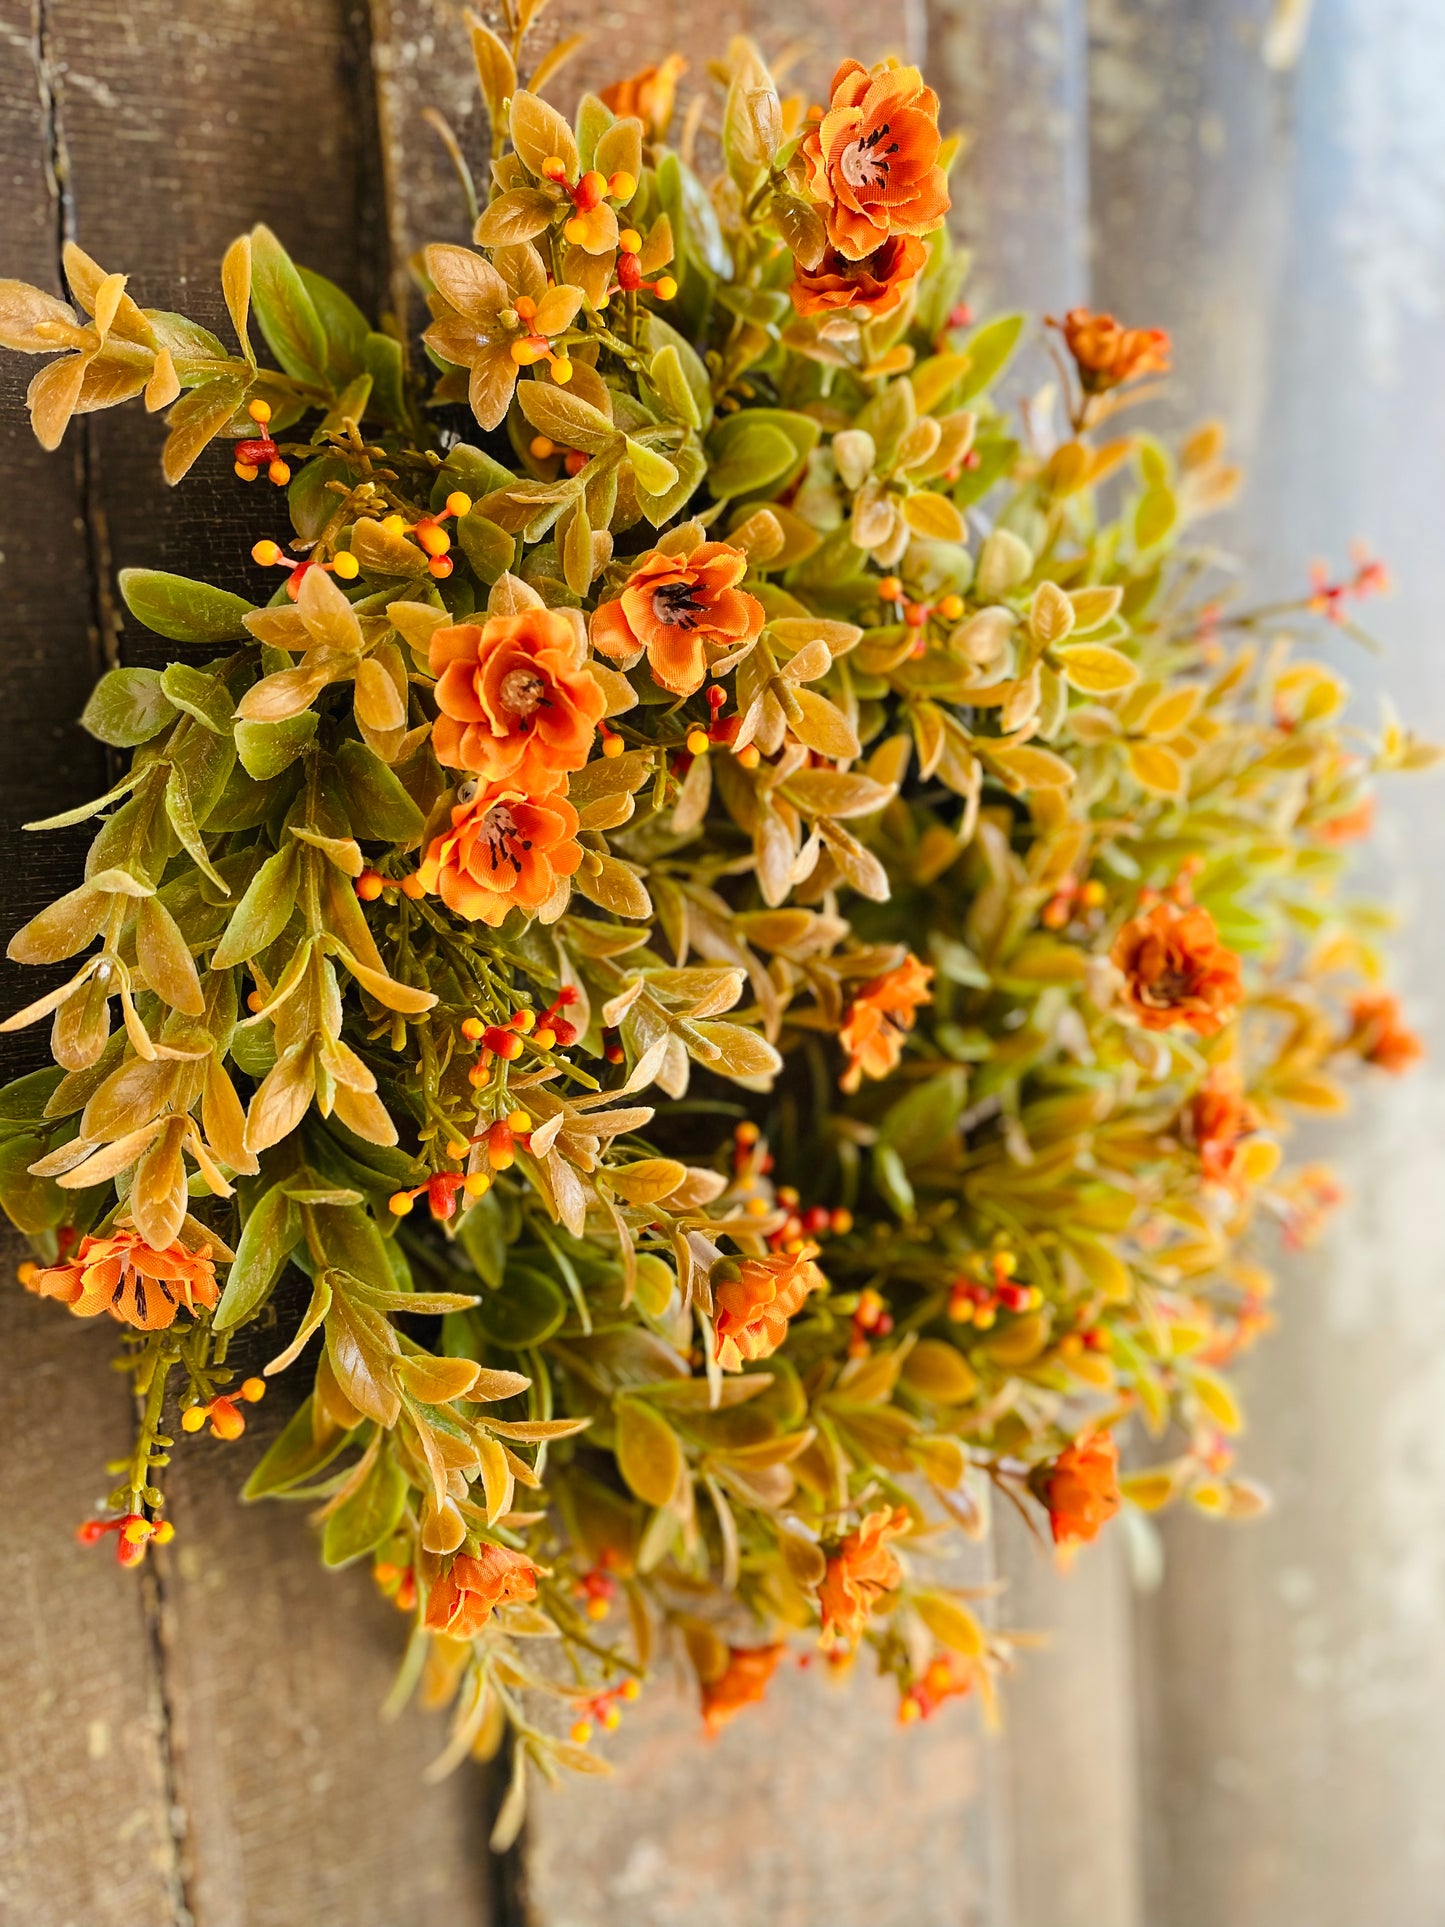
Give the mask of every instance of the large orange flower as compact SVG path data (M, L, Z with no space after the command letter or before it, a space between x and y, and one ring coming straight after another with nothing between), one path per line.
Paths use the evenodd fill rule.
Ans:
M1399 997L1387 992L1361 994L1355 997L1350 1008L1352 1028L1348 1043L1365 1061L1396 1075L1402 1074L1425 1056L1425 1048L1421 1040L1404 1022Z
M799 150L805 165L809 192L823 206L831 244L846 258L862 261L895 234L923 236L939 227L951 203L944 174L939 164L938 98L914 67L895 67L883 62L870 71L852 59L841 64L833 79L830 105L819 123L807 132Z
M708 1735L713 1736L745 1706L763 1701L770 1680L786 1650L785 1642L750 1648L729 1647L728 1663L722 1674L715 1679L701 1683L702 1714Z
M1049 1511L1051 1531L1056 1545L1091 1542L1120 1508L1117 1444L1111 1432L1085 1433L1071 1443L1037 1479L1036 1489Z
M690 695L703 685L709 665L709 652L721 656L755 641L765 621L761 602L737 587L747 570L747 555L727 543L707 540L685 555L653 550L639 559L619 598L601 605L591 617L591 641L596 650L630 668L646 653L656 683L678 695Z
M460 1553L428 1593L425 1617L426 1628L459 1639L473 1638L485 1628L495 1607L514 1601L529 1601L536 1597L538 1568L525 1554L491 1543L483 1543L476 1557Z
M854 1644L864 1629L876 1600L899 1585L903 1572L887 1541L909 1530L910 1515L904 1508L892 1508L869 1514L843 1541L829 1561L818 1591L824 1636Z
M162 1250L152 1249L133 1228L120 1227L104 1238L84 1236L73 1261L27 1275L28 1288L40 1296L59 1299L78 1317L92 1317L107 1311L116 1319L140 1330L151 1331L171 1326L182 1307L192 1314L215 1307L220 1294L208 1246L193 1251L176 1240Z
M789 292L797 312L805 316L836 310L856 310L872 315L884 314L896 305L926 263L927 251L923 242L912 236L892 236L872 253L855 262L830 246L815 268L808 269L795 259L795 278Z
M913 1027L916 1010L931 1001L929 986L934 972L910 953L899 966L866 984L849 1005L839 1038L850 1060L839 1083L845 1092L857 1092L864 1076L878 1080L888 1075L900 1061L905 1033Z
M688 61L676 53L668 55L660 64L649 64L635 74L601 89L599 97L617 118L634 117L639 118L653 138L661 139L665 134L673 112L677 82L687 70Z
M585 642L577 625L560 612L538 608L473 624L440 627L431 637L429 658L441 714L433 728L433 746L441 764L477 772L489 780L509 778L525 790L550 787L555 774L583 767L606 705L602 689L585 668Z
M433 839L417 873L425 890L438 892L448 907L464 918L498 926L515 906L532 913L550 901L560 879L570 877L581 864L582 851L575 839L578 826L577 812L560 788L531 795L510 782L468 786L475 794L452 809L452 829Z
M725 1262L720 1280L714 1284L716 1359L726 1369L740 1371L743 1361L770 1356L784 1340L789 1323L810 1292L823 1288L826 1282L814 1261L818 1247L808 1244L795 1253Z
M1111 951L1112 962L1124 973L1123 1000L1137 1021L1146 1028L1161 1031L1183 1023L1203 1037L1214 1035L1235 1015L1243 996L1240 959L1219 941L1213 918L1202 906L1180 907L1162 900L1121 928Z
M1079 371L1082 386L1090 393L1100 393L1146 374L1169 372L1171 343L1168 333L1161 329L1127 329L1111 315L1075 307L1060 320L1049 316L1047 325L1059 329Z

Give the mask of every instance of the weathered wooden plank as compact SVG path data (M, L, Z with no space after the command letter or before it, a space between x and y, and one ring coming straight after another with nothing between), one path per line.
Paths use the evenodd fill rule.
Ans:
M0 1916L69 1927L170 1927L177 1879L146 1588L124 1581L103 1551L78 1547L70 1532L105 1491L104 1462L125 1449L128 1400L94 1335L23 1295L13 1280L21 1243L0 1237L0 1351L5 1363L5 1450L0 1456L0 1512L8 1522L8 1573L0 1605ZM0 549L0 707L7 744L0 766L0 864L7 881L7 932L55 894L53 859L17 826L26 815L78 801L102 780L99 750L72 727L96 667L80 467L72 456L48 458L36 447L21 409L25 375L9 357L0 373L0 454L6 478L5 532ZM7 0L0 7L0 178L5 204L4 272L42 282L53 281L59 250L59 201L48 168L54 140L41 50L30 6ZM0 999L7 1010L35 994L36 973L0 966ZM6 1054L14 1069L31 1068L45 1057L43 1029Z
M421 1720L394 1736L378 1729L376 1709L402 1638L361 1575L328 1580L296 1515L241 1512L234 1499L250 1453L201 1446L180 1454L170 1489L180 1541L151 1568L158 1593L164 1752L185 1841L178 1877L196 1927L341 1919L368 1927L410 1919L417 1904L474 1927L491 1917L485 1817L476 1776L463 1775L438 1794L418 1777L437 1736ZM276 1L188 0L180 7L58 0L45 10L57 88L57 129L70 201L67 228L106 266L130 269L138 298L225 327L215 270L227 240L258 218L270 221L301 257L368 302L386 279L366 148L373 122L365 7L339 0L295 10ZM127 414L94 422L86 439L89 524L106 568L132 562L171 567L256 591L246 552L275 502L266 488L244 491L218 448L174 496L158 477L159 427ZM144 1661L77 1644L71 1659L71 1693L93 1694L112 1666L130 1692L153 1693ZM107 1384L105 1332L74 1333L53 1307L14 1306L42 1355L77 1338ZM96 1483L97 1446L79 1425L53 1453L64 1475ZM109 1566L103 1596L120 1624L145 1596ZM169 645L126 633L126 660L161 659ZM28 1388L21 1423L39 1428L48 1386ZM75 1913L76 1921L144 1918L138 1902L127 1915ZM27 809L44 789L39 768L28 776ZM33 277L54 285L53 262Z
M1169 1927L1351 1927L1366 1918L1424 1927L1438 1919L1445 1850L1438 1818L1445 1791L1445 1658L1439 1637L1445 1325L1438 1169L1445 1128L1438 979L1445 830L1437 790L1387 793L1381 844L1366 881L1408 912L1402 979L1437 1061L1404 1085L1372 1090L1326 1147L1353 1198L1321 1250L1287 1267L1279 1330L1248 1365L1245 1463L1275 1489L1279 1508L1261 1525L1230 1533L1187 1518L1165 1526L1166 1584L1139 1615L1147 1636L1150 1919ZM1096 55L1096 177L1112 184L1099 202L1096 293L1130 319L1176 330L1184 385L1224 403L1253 469L1234 531L1265 596L1298 587L1313 554L1341 556L1357 534L1387 549L1399 594L1367 612L1387 651L1378 664L1333 638L1322 649L1371 694L1387 687L1416 728L1440 736L1445 710L1435 626L1445 583L1435 509L1445 488L1445 407L1432 376L1445 258L1439 211L1445 156L1436 101L1445 62L1445 17L1424 3L1379 12L1354 0L1319 0L1297 74L1272 77L1257 58L1265 7L1116 4L1100 11L1107 38Z

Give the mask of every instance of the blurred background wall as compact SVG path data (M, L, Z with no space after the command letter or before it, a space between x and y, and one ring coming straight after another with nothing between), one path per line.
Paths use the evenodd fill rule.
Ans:
M405 1927L440 1918L459 1927L1108 1927L1438 1927L1445 1914L1445 1498L1445 1070L1367 1094L1333 1146L1350 1194L1333 1240L1291 1268L1280 1331L1249 1362L1247 1465L1275 1490L1274 1515L1246 1529L1167 1520L1160 1584L1139 1591L1118 1531L1061 1582L1006 1525L999 1550L1006 1623L1053 1629L1013 1686L1005 1736L982 1741L966 1713L903 1733L881 1692L837 1698L807 1672L704 1750L691 1706L660 1689L619 1739L620 1775L542 1804L520 1849L499 1865L484 1850L492 1788L478 1771L428 1789L419 1776L438 1734L419 1716L382 1731L374 1716L399 1644L396 1619L359 1576L322 1577L299 1518L282 1507L242 1513L228 1495L282 1413L267 1406L243 1449L192 1445L176 1480L177 1552L129 1586L66 1535L96 1499L94 1466L125 1447L126 1401L98 1336L0 1292L7 1582L0 1609L0 1916L40 1927ZM1177 375L1161 428L1220 413L1251 478L1225 533L1263 593L1296 591L1316 554L1339 561L1357 535L1387 556L1399 589L1375 614L1382 659L1328 641L1369 703L1387 686L1414 727L1445 736L1442 515L1445 510L1445 6L1431 1L1261 0L619 0L592 10L593 41L556 91L562 99L679 44L698 62L732 30L802 49L798 76L817 93L842 52L920 58L972 143L957 186L957 224L978 254L973 303L1053 311L1082 300L1175 334ZM58 288L59 243L72 235L148 302L218 318L215 265L230 236L259 217L366 305L403 286L410 249L461 224L423 107L436 100L472 144L479 129L459 7L423 0L0 0L0 271ZM246 507L219 479L165 497L146 425L94 417L59 457L40 456L20 414L21 375L0 368L0 694L7 726L0 790L7 925L50 899L82 848L11 835L21 818L95 793L98 754L72 726L96 668L146 651L121 625L109 583L126 562L200 570L243 587ZM1415 1021L1441 1047L1442 793L1428 782L1388 798L1370 880L1408 919L1402 970Z

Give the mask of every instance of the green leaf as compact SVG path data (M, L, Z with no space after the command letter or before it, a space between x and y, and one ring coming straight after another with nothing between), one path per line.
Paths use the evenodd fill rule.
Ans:
M955 1130L962 1111L967 1085L963 1070L950 1070L919 1085L893 1104L884 1115L880 1134L883 1141L897 1152L906 1165L926 1160L944 1144Z
M215 1331L227 1331L251 1318L268 1298L290 1254L301 1239L301 1225L298 1210L279 1185L267 1190L247 1217L223 1293L212 1320Z
M684 1467L681 1446L671 1427L649 1405L634 1399L617 1400L615 1452L619 1469L629 1488L646 1503L658 1507L667 1506L676 1490Z
M307 709L294 716L275 722L239 721L235 726L236 749L245 772L257 781L264 781L281 773L300 755L315 735L318 722L316 711Z
M224 683L218 678L186 664L177 662L169 664L161 676L161 685L170 702L193 717L214 735L231 736L233 703Z
M252 230L253 305L262 333L283 370L295 379L324 387L327 362L327 338L315 305L299 271L273 232L263 224Z
M359 837L395 843L409 843L419 839L426 823L423 814L391 769L364 744L358 741L345 741L335 753L353 829Z
M673 487L679 479L679 472L676 466L652 448L628 438L625 445L640 492L645 495L660 496Z
M400 343L388 335L373 331L367 335L363 350L364 370L372 379L372 399L383 416L394 424L401 425L407 421L403 350Z
M467 562L482 582L489 587L513 567L516 557L515 537L475 510L460 518L456 525L458 538Z
M166 782L165 805L167 816L180 842L199 870L225 894L230 894L224 880L214 868L199 828L185 771L178 765L172 765Z
M963 406L990 387L1003 371L1015 352L1025 324L1024 314L1013 314L998 318L983 325L967 339L963 352L969 357L969 367L962 377L957 392L957 406Z
M140 623L169 640L197 644L214 644L250 640L242 618L255 612L255 606L241 597L202 582L162 571L127 567L119 573L119 586L128 610Z
M322 1539L322 1561L333 1569L359 1559L391 1535L401 1519L408 1489L407 1480L388 1451L383 1450L358 1489L348 1497L326 1521Z
M352 1434L334 1429L321 1441L316 1438L314 1416L315 1400L309 1395L255 1468L242 1490L242 1501L250 1502L269 1495L283 1493L320 1473L332 1462L347 1443Z
M744 423L742 431L729 437L725 447L716 455L708 472L709 489L717 500L763 489L775 483L793 467L795 459L794 445L782 431L765 423Z
M473 1316L487 1341L505 1349L520 1350L539 1344L558 1330L567 1315L567 1301L560 1287L547 1274L528 1266L509 1264L501 1289L485 1292ZM462 1235L466 1242L465 1222Z
M34 1176L27 1167L46 1153L47 1145L38 1135L27 1134L13 1137L0 1145L0 1207L19 1231L27 1235L36 1235L54 1228L74 1214L74 1193L60 1190L53 1180Z
M320 323L325 342L326 370L336 388L343 387L363 371L366 339L370 332L370 323L357 305L336 284L302 265L297 272Z
M81 718L81 726L100 741L116 747L132 747L149 740L175 718L176 711L166 695L159 671L143 668L121 668L108 671L94 687Z
M228 969L260 953L283 932L294 907L301 879L301 854L294 842L263 863L232 915L211 959L211 970Z
M879 1191L891 1207L901 1218L910 1219L915 1215L915 1196L902 1157L891 1144L881 1142L875 1145L872 1156L873 1179Z

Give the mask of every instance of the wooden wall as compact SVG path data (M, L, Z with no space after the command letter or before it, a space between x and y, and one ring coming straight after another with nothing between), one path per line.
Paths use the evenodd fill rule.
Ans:
M1445 1080L1430 1073L1365 1105L1343 1161L1354 1196L1340 1239L1292 1280L1285 1335L1252 1365L1252 1460L1282 1501L1271 1521L1244 1531L1170 1523L1160 1590L1134 1593L1121 1534L1062 1583L1014 1533L1001 1535L1005 1623L1054 1629L1012 1690L1006 1735L986 1742L964 1715L900 1733L880 1693L841 1699L810 1672L787 1672L766 1709L703 1747L691 1707L660 1685L617 1740L618 1776L540 1803L520 1849L499 1864L485 1850L492 1787L479 1771L422 1784L439 1733L425 1715L377 1725L401 1624L360 1575L324 1578L295 1512L235 1507L230 1495L283 1411L268 1400L241 1447L189 1443L173 1484L178 1544L136 1583L69 1538L127 1437L126 1399L100 1334L0 1288L0 1501L10 1561L0 1625L0 1918L48 1927L406 1927L441 1918L459 1927L1100 1927L1438 1927L1445 1856L1445 1644L1439 1633L1445 1565L1445 1283L1432 1181L1445 1133ZM958 193L960 226L979 252L975 299L1051 310L1088 297L1176 331L1182 397L1225 413L1256 470L1234 534L1267 587L1296 582L1310 557L1367 534L1389 552L1403 589L1379 619L1389 657L1346 666L1445 734L1445 662L1431 629L1442 594L1445 392L1434 342L1445 297L1445 24L1435 0L1319 0L1300 69L1274 74L1260 57L1268 0L670 0L611 0L558 98L679 44L697 59L737 29L799 51L799 82L819 92L839 51L920 56L973 141ZM215 267L226 240L258 217L365 304L403 305L409 251L464 224L423 106L438 103L473 150L481 135L458 6L437 0L0 0L0 271L58 288L59 245L72 235L146 302L219 317ZM146 659L147 638L121 628L110 583L126 562L178 567L244 585L248 506L217 464L167 495L155 465L160 431L132 414L92 422L54 458L34 449L13 361L0 364L0 699L7 730L0 785L7 927L65 887L84 840L23 838L19 819L81 798L103 779L102 755L72 725L99 666ZM1387 822L1381 881L1411 912L1405 977L1427 1026L1445 1041L1434 960L1445 844L1438 791L1422 788Z

